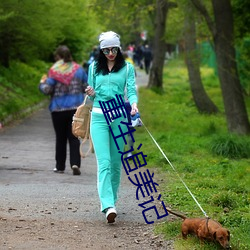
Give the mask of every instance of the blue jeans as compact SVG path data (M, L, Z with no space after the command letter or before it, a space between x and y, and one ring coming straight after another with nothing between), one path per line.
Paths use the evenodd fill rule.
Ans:
M104 212L107 208L111 207L115 207L118 197L118 190L120 185L121 175L121 155L118 151L123 152L125 143L122 137L116 139L113 138L108 125L105 118L103 114L97 113L92 112L91 117L91 121L90 132L94 147L97 163L97 187L100 200L101 204L101 211ZM122 117L114 120L110 125L115 136L122 134L119 130L118 125L121 125L122 132L127 130L126 125L120 124L121 121L126 121L128 120ZM119 150L115 143L115 139L119 145Z

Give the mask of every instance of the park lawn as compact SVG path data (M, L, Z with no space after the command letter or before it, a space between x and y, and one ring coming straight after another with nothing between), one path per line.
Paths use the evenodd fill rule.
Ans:
M183 212L189 217L203 217L203 214L180 180L184 181L202 207L211 218L218 221L231 232L231 241L232 249L250 249L250 239L249 235L250 229L249 198L250 146L250 138L228 134L223 108L222 98L218 80L212 69L205 67L201 68L203 83L208 94L214 103L218 106L220 113L215 115L209 115L199 114L194 104L189 86L186 68L182 59L169 61L164 70L164 93L144 88L139 89L139 108L144 126L136 128L135 148L142 142L141 150L147 157L147 168L156 168L160 178L158 190L162 195L165 204L174 210ZM175 239L175 248L179 250L194 249L218 249L214 243L206 244L202 247L196 238L192 238L187 242L179 238L180 232L181 218L174 221L167 221L156 225L155 232L164 235L166 239ZM168 158L166 160L147 132L145 126L150 132ZM215 154L222 151L228 154ZM246 107L250 107L249 99Z

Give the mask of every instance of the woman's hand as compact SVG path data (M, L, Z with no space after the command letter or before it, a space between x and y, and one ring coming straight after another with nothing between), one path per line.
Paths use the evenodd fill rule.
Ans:
M137 103L133 103L131 106L131 115L133 116L134 115L138 112Z
M93 88L91 86L87 86L87 89L86 87L85 91L88 96L90 96L94 97L95 96L95 92Z
M44 74L41 79L40 82L41 84L45 83L46 79L47 81L47 76L48 75Z

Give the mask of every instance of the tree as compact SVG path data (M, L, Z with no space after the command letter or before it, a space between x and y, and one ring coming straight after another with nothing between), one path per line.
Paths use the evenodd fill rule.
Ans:
M155 31L153 45L154 53L152 65L150 72L149 81L148 86L149 88L154 87L161 89L163 88L163 83L162 79L163 75L163 70L165 58L166 48L166 43L164 39L164 38L166 27L167 14L169 9L178 6L174 3L170 2L167 0L157 0L156 3L155 27Z
M139 43L141 42L140 33L147 27L148 34L151 35L152 26L152 20L154 16L154 4L155 0L139 0L141 1L127 0L119 1L119 5L117 0L110 0L107 5L107 0L93 0L92 5L96 14L98 22L102 25L103 29L100 31L112 30L118 33L121 37L122 46L125 50L126 45L132 42Z
M90 15L92 11L85 11L89 1L82 0L71 2L62 0L52 1L36 0L34 9L34 0L19 1L13 0L1 0L0 3L0 63L8 68L10 60L15 59L27 62L37 59L48 60L55 48L60 44L65 43L71 49L74 59L82 60L83 53L84 49L92 47L94 33L94 29L89 27L95 27L95 19Z
M211 100L207 94L202 83L200 72L200 59L199 55L197 51L196 36L196 30L195 19L194 14L190 14L195 12L193 12L193 7L188 2L185 8L185 22L184 33L185 47L184 47L186 58L186 62L188 71L189 79L191 90L196 106L200 113L207 113L209 114L218 112L218 108L216 106Z
M231 7L230 0L212 0L212 4L214 16L214 22L203 3L199 0L191 0L194 5L197 9L204 17L212 35L218 68L218 72L222 93L228 129L231 132L239 134L250 134L250 125L244 100L243 93L238 74L234 44L233 19L232 9Z
M33 57L37 58L37 51L44 51L46 43L48 47L53 44L54 36L55 38L57 33L54 29L55 33L52 37L48 31L46 24L48 19L44 19L44 14L47 6L40 1L36 1L36 7L34 10L34 2L30 0L24 2L11 0L2 0L0 3L0 8L4 14L12 13L4 20L0 20L0 50L4 57L1 56L1 64L8 68L10 59L16 59L26 61ZM48 10L46 13L49 15L50 10L48 6Z

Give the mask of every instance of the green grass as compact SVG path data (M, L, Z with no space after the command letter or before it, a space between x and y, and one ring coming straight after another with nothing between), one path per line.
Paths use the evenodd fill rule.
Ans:
M142 120L174 167L178 174L182 178L203 208L210 217L218 221L231 231L231 241L232 249L250 249L250 220L249 207L250 199L249 195L250 149L250 137L244 136L231 135L227 131L226 119L224 115L224 109L218 79L210 68L201 68L203 83L208 94L221 112L216 115L203 115L198 112L194 104L189 86L187 72L183 62L179 60L175 60L168 63L164 71L164 92L160 93L144 88L139 89L139 108ZM184 213L191 217L202 217L203 215L201 211L187 191L178 176L158 149L143 126L136 129L135 145L142 143L141 151L147 155L147 168L157 168L158 177L163 180L159 185L158 189L161 193L165 204L173 209ZM175 239L175 248L179 250L184 249L220 249L213 243L208 243L201 248L199 241L193 237L187 242L179 238L181 219L157 224L154 231L164 234L167 239ZM250 101L246 100L249 113Z
M10 68L7 69L3 67L0 67L0 122L4 122L6 118L11 115L17 118L19 117L22 111L31 107L34 107L34 105L39 103L46 98L39 92L38 87L39 82L41 78L42 74L46 73L48 69L48 65L42 62L36 61L33 62L29 65L19 62L11 62Z

